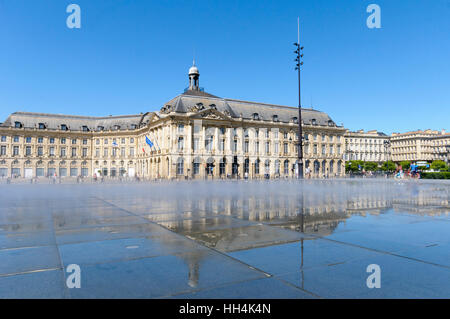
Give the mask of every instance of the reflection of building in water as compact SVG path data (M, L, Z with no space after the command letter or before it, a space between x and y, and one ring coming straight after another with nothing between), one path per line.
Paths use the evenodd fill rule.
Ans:
M407 212L421 215L434 216L444 215L447 216L450 214L449 188L444 185L424 188L417 185L412 185L411 190L412 196L407 197L403 196L397 197L393 199L393 207L396 212Z
M340 223L345 223L353 214L362 216L384 214L394 207L395 211L432 215L450 212L448 190L444 187L439 188L423 186L417 189L411 188L395 188L395 184L389 184L381 183L370 188L361 187L361 184L356 183L341 193L334 188L327 189L325 186L320 193L314 189L305 189L303 193L282 195L276 194L244 194L225 196L214 196L208 199L182 198L175 204L170 204L163 198L155 206L164 207L164 214L151 214L149 218L174 231L183 234L208 246L225 251L230 251L268 245L276 243L298 240L298 237L289 235L284 231L289 230L324 236L333 233Z

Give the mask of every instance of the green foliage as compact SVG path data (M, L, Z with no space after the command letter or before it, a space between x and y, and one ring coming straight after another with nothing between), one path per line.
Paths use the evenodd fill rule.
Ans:
M411 163L410 161L403 161L399 162L399 165L401 165L403 170L403 171L407 171L410 167Z
M364 165L364 169L367 171L377 171L378 169L378 163L374 162L365 162Z
M360 171L358 165L361 166L361 171L363 167L364 169L364 162L359 160L355 160L347 162L346 163L346 171L347 173L352 172L358 172Z
M435 162L434 160L430 166L430 168L436 171L447 171L448 169L448 168L445 162L440 160L436 160Z
M450 179L450 172L440 171L442 172L422 172L421 174L421 178L424 179Z
M383 163L381 167L381 170L386 171L395 171L396 167L395 163L391 161L387 161Z

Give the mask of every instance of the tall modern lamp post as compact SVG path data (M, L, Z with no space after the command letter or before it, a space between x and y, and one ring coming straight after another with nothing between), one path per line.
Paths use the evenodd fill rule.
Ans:
M302 125L301 102L301 67L303 64L303 54L302 52L304 47L300 45L299 19L298 17L298 41L294 45L297 49L293 52L297 55L295 60L296 64L295 70L299 71L298 72L298 96L299 100L298 105L299 110L298 123L298 167L297 165L298 171L298 178L303 180L303 142Z

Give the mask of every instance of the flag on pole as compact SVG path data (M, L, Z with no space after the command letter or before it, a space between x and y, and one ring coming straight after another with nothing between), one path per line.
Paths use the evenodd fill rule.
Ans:
M153 145L153 144L151 140L146 136L146 142L152 149Z
M144 147L142 148L144 155L145 153L145 148Z
M159 146L158 142L154 134L152 135L151 135L154 141L155 141L156 147L160 150L161 150Z

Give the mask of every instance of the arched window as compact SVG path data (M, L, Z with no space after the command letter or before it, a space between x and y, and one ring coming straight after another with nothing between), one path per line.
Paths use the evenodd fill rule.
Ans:
M270 172L270 160L266 160L265 163L265 174L269 174Z
M292 120L293 123L298 124L298 118L297 117L293 117Z
M279 121L278 116L279 115L273 115L273 122L278 122Z
M176 165L176 174L179 175L183 175L184 173L184 162L183 158L179 157L181 158L178 158Z
M260 173L260 161L258 158L255 162L255 175L259 175Z
M253 116L253 120L259 120L259 114L257 113L253 113L253 114L252 118Z
M289 175L289 160L286 159L284 162L284 166L283 170L284 168L284 173L285 175Z
M320 169L320 165L319 161L315 160L317 161L314 161L314 173L317 174L319 173Z
M275 160L275 174L279 175L280 173L280 162L279 160Z
M225 175L226 167L226 158L222 158L220 161L219 166L219 174L221 175Z

